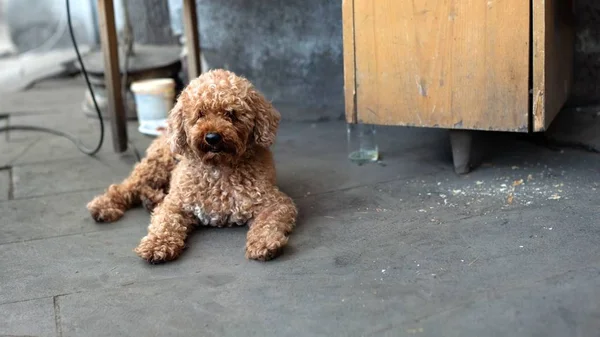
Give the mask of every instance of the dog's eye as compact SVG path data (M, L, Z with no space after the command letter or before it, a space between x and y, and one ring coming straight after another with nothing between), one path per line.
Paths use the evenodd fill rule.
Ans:
M225 116L228 118L233 119L231 120L235 119L235 110L227 110L229 111L225 111Z

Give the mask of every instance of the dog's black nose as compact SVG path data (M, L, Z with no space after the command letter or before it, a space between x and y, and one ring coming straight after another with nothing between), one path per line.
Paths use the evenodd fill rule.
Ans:
M217 145L221 140L222 139L220 134L216 133L207 133L205 137L205 141L210 145Z

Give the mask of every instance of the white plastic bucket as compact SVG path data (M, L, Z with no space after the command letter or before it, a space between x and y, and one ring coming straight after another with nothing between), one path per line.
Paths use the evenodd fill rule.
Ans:
M166 126L166 119L174 104L175 92L175 83L173 79L167 78L155 79L139 81L132 83L131 90L134 94L136 106L137 115L139 123L139 131L145 134L156 135L160 134Z

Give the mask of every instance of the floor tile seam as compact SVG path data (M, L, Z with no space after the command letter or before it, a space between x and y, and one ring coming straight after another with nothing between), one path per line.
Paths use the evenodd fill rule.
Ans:
M33 238L0 243L0 247L3 246L8 245L21 244L39 241L55 239L80 235L81 236L98 233L119 230L119 231L131 228L127 226L121 226L119 227L107 228L103 229L99 229L82 232L72 233L65 233L65 234L49 236ZM109 226L112 224L100 224L96 226Z
M108 186L98 186L82 189L66 191L59 192L46 194L34 195L22 197L15 198L11 200L0 201L0 204L18 201L25 201L30 200L41 199L50 197L55 196L59 196L84 192L99 191L103 190Z

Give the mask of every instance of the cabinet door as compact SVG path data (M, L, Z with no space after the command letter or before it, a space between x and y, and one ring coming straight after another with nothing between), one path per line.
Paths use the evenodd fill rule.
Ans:
M529 119L530 2L525 0L343 0L346 108L348 121L376 124L511 131L528 131Z

